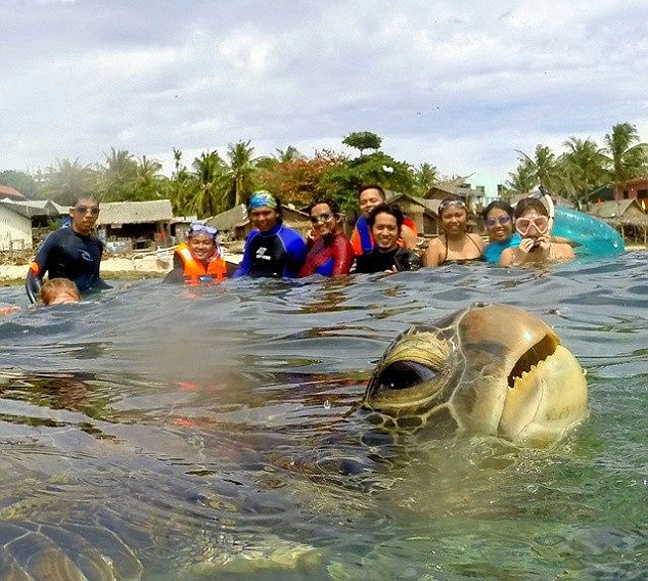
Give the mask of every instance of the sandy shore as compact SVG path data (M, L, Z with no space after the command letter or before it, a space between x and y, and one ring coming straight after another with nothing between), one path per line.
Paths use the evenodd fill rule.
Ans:
M164 253L137 255L126 257L110 256L103 259L101 263L101 276L107 280L118 278L126 278L124 279L162 277L172 269L173 254L169 252ZM27 265L6 265L0 265L0 284L4 286L23 283L28 269ZM225 253L225 259L230 262L237 263L241 261L242 255Z

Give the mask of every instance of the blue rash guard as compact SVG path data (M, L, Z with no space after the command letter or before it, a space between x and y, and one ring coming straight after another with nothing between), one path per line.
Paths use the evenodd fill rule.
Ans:
M85 293L109 287L99 276L100 263L103 251L103 244L97 237L80 235L70 227L63 227L49 234L39 249L27 275L26 288L30 301L35 302L43 282L43 277L47 272L49 278L67 278L75 282L80 292Z
M249 234L245 244L244 257L233 276L238 277L248 275L256 277L280 277L295 278L303 264L307 253L307 246L299 233L279 222L270 230L262 233L255 229Z
M505 249L519 246L522 238L519 233L514 233L506 242L493 242L488 244L483 251L483 260L491 264L498 264L501 254Z

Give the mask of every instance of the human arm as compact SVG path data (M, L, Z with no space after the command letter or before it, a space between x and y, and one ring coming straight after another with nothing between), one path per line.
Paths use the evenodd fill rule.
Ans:
M333 248L333 256L334 262L332 276L348 275L350 271L354 260L354 250L348 239L343 235L336 236L335 244Z
M55 246L55 238L52 232L40 246L34 259L30 264L25 283L25 287L28 298L33 305L39 303L39 293L43 283L43 278L48 269L48 262Z
M287 254L287 258L284 269L283 276L290 278L296 278L305 262L308 251L306 244L300 235L296 231L292 230L289 237L287 234L283 240L285 249Z
M401 234L400 238L402 239L404 248L412 250L417 248L418 238L416 232L409 226L404 224L401 228Z
M441 258L444 247L440 236L430 241L426 250L423 256L423 262L424 266L429 267L437 267L441 262Z

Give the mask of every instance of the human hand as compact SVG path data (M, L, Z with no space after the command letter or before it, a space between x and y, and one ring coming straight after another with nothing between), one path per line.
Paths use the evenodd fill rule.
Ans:
M537 237L523 238L519 245L519 249L526 254L532 253L540 250L544 252L548 251L550 247L550 238L545 235Z

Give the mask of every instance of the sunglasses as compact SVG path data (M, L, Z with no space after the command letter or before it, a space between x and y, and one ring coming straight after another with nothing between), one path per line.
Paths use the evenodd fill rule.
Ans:
M502 215L497 218L490 218L486 219L485 224L486 222L487 227L492 227L496 225L497 224L502 225L502 226L507 224L511 221L511 217L507 215Z
M200 224L192 224L189 229L189 234L204 233L211 237L215 238L218 233L218 229L216 228Z
M95 206L90 207L82 205L74 208L74 211L80 214L86 215L89 211L91 215L95 216L99 214L99 208Z
M549 225L549 219L545 216L540 215L540 216L518 218L515 222L516 229L520 234L524 235L528 234L533 225L540 234L544 234L548 231Z
M325 212L316 216L311 216L310 219L311 223L315 225L316 224L322 224L329 221L330 220L334 217L334 214L329 212Z

